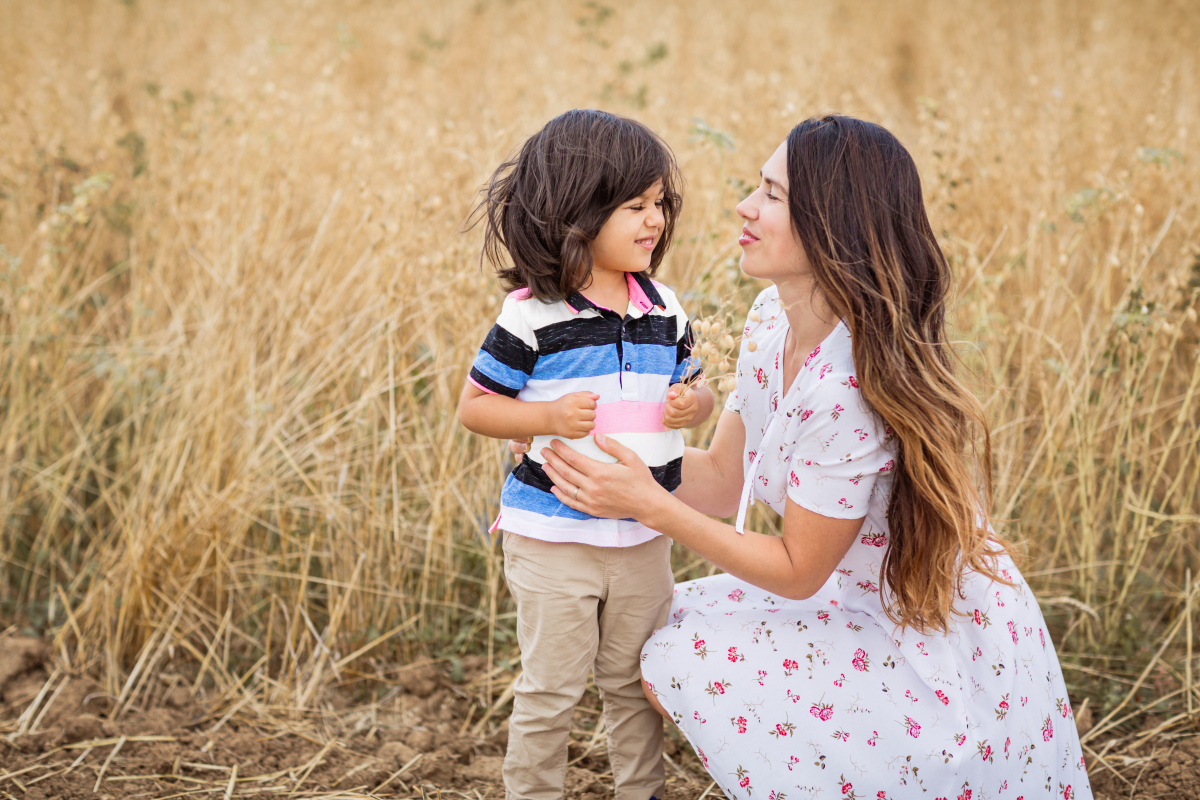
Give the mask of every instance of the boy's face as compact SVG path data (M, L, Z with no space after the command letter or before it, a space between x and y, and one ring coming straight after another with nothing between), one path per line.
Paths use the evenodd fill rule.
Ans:
M621 204L610 216L591 245L594 270L626 273L643 271L650 266L653 252L661 237L665 222L662 206L664 193L662 181L658 180L640 196Z

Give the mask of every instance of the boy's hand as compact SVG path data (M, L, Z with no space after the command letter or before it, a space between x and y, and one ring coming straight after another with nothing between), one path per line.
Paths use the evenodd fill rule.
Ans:
M529 452L532 441L532 437L525 437L521 438L511 439L508 443L508 449L515 461L521 461L525 453Z
M575 392L564 396L550 403L549 409L551 425L550 435L555 435L570 439L578 439L589 435L595 428L596 411L599 395L589 392Z
M669 388L663 414L663 425L669 429L679 429L687 427L692 423L699 410L699 405L696 393L683 384L675 384Z

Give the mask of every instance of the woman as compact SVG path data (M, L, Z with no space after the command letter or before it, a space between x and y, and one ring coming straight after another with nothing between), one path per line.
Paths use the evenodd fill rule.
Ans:
M632 452L612 441L600 445L619 461L607 465L581 456L559 441L543 452L559 500L580 511L602 517L637 519L708 559L727 573L677 586L670 622L643 647L643 675L648 697L684 731L727 796L778 799L816 796L872 798L1091 797L1065 684L1042 617L1026 583L989 528L990 448L983 408L956 377L944 326L950 274L926 216L916 166L899 141L877 124L831 115L799 124L761 169L761 185L736 208L744 220L742 270L772 283L750 310L741 346L737 380L708 450L688 449L680 488L673 495L662 489ZM747 507L758 499L783 516L782 538L742 531ZM737 515L733 527L708 517Z

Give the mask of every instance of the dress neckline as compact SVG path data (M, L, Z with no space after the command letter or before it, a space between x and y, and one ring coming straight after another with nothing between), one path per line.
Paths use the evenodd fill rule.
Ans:
M768 378L768 398L773 391L777 391L784 380L784 363L786 356L785 351L787 335L790 330L790 324L787 320L786 313L781 310L783 324L776 329L783 332L778 346L773 349L779 366ZM784 400L798 387L805 368L814 355L823 350L827 350L826 346L837 332L845 326L844 320L839 320L832 330L808 355L797 371L790 386L780 395L778 405L772 414L777 413L778 409L785 406Z

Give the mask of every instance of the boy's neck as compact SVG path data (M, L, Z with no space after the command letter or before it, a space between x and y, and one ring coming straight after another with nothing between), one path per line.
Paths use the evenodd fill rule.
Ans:
M579 292L596 306L611 310L623 316L627 310L629 302L628 280L625 272L617 270L610 270L596 267L592 270L589 284Z

